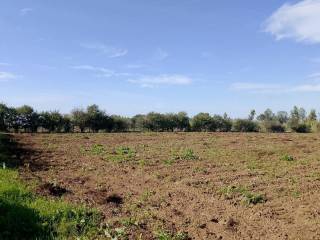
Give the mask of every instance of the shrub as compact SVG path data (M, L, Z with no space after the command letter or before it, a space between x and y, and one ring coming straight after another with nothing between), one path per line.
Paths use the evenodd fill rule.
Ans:
M298 124L294 126L291 127L291 128L294 132L301 133L307 133L311 132L311 127L308 125L304 123L299 123L301 124Z
M200 158L194 153L195 152L191 149L184 149L184 150L179 152L179 153L174 154L174 159L177 160L196 160Z
M234 121L233 126L233 131L240 132L257 132L259 131L259 127L257 123L253 121L245 119L238 119Z
M281 160L288 161L294 161L294 157L290 155L286 154L282 156L281 159Z
M267 130L268 132L277 133L281 133L285 132L285 126L281 125L283 124L277 123L272 123L268 126Z

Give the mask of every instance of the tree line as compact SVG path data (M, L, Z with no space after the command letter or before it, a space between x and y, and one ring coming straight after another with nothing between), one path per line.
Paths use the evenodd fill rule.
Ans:
M28 132L32 133L39 132L62 132L66 133L71 132L116 132L139 131L171 132L176 131L215 132L304 132L316 132L320 131L320 122L318 121L316 111L312 110L307 114L305 109L294 106L290 113L283 111L275 113L269 108L259 115L256 115L256 111L252 110L247 118L237 119L232 119L225 113L223 116L219 115L211 115L208 113L200 113L190 118L185 112L163 114L154 112L136 115L130 118L116 115L109 115L96 105L91 105L84 109L78 108L74 109L68 114L62 114L57 111L49 111L37 112L31 107L26 105L16 108L8 106L4 104L0 104L0 131L15 132Z

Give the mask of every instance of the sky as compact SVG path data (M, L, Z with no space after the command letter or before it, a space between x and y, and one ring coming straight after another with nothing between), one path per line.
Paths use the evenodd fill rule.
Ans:
M233 117L247 116L251 109L261 112L268 108L275 111L284 110L288 111L295 105L320 111L320 0L287 1L273 0L264 1L250 0L235 1L231 0L98 0L2 0L0 10L0 101L12 106L31 105L38 111L47 110L58 110L64 114L76 107L85 107L90 104L97 104L108 113L129 116L152 111L163 112L172 112L185 111L191 115L201 112L208 112L212 114L222 114L226 112Z

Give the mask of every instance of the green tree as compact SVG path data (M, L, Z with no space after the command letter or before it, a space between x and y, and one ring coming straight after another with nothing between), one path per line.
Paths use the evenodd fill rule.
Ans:
M193 117L191 122L192 130L195 131L215 131L217 127L215 124L215 123L209 113L199 113Z
M19 126L19 128L24 129L25 132L29 131L32 132L36 132L39 122L39 115L34 111L32 107L25 105L18 108L16 108L17 116L18 119L17 119Z
M76 108L72 110L71 115L71 121L73 125L74 126L79 128L81 133L84 132L85 128L88 126L88 118L86 112L85 113L82 109Z
M7 131L7 122L9 110L7 106L4 104L0 103L0 131Z

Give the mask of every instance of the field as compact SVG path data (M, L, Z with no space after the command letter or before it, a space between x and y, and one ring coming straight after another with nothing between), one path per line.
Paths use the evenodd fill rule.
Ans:
M48 199L61 199L75 205L85 205L90 208L95 208L104 215L97 238L132 239L255 239L320 239L320 134L216 133L118 133L116 134L56 134L14 135L14 139L23 149L16 154L20 161L19 174L21 179L31 185L36 193Z

